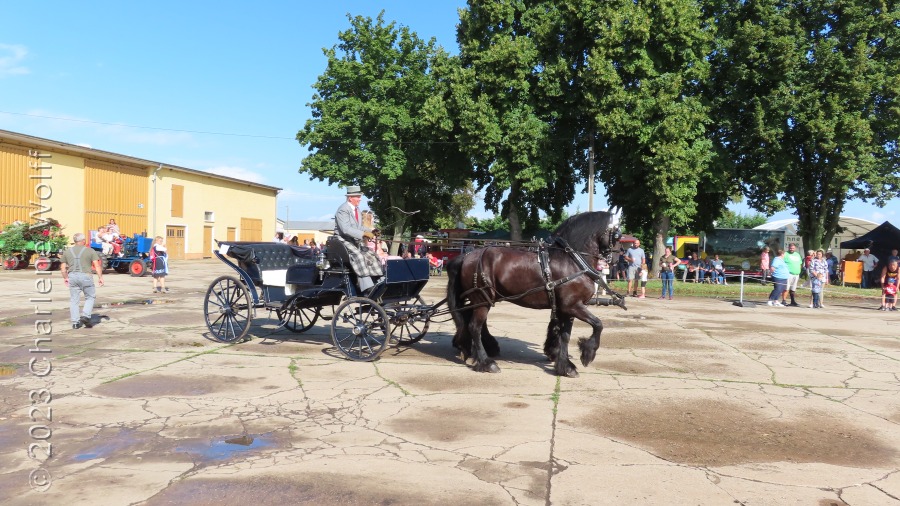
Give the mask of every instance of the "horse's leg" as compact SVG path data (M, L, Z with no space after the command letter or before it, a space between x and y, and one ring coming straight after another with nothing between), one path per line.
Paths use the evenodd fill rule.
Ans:
M464 362L471 356L471 336L469 332L469 326L471 319L471 311L461 311L454 314L454 320L456 324L456 332L453 338L452 345L462 353Z
M560 329L558 335L558 353L555 362L555 374L559 376L578 377L577 367L570 360L568 354L568 345L574 320L571 316L560 317Z
M544 345L544 352L545 354L551 362L555 362L558 356L559 344L559 336L560 328L559 320L553 318L549 323L547 329L547 336Z
M487 355L492 358L497 357L500 355L499 343L495 337L489 332L487 322L485 321L482 327L481 336L482 345Z
M591 325L593 331L590 338L581 338L579 341L579 347L581 351L581 361L584 366L588 366L595 358L596 352L600 345L600 338L603 328L602 321L591 312L584 304L579 304L569 310L573 315L580 320Z
M485 323L489 309L488 307L479 307L473 309L468 327L468 333L471 338L471 348L474 361L473 369L478 372L486 372L497 373L501 371L494 360L488 357L481 339L474 336L481 336L482 329Z

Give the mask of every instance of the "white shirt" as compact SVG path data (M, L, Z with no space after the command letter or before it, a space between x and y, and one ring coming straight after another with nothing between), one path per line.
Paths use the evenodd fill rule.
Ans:
M863 262L863 271L870 271L874 270L874 267L878 260L874 255L868 254L862 254L858 259L858 261Z

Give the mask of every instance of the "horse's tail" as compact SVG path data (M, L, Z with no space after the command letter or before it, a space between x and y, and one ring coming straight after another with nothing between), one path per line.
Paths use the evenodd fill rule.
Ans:
M461 273L465 256L464 254L453 258L445 266L448 275L447 292L447 301L448 309L456 327L456 332L453 339L453 346L466 354L471 347L464 344L464 340L467 333L468 320L471 316L470 312L459 311L463 305L463 301L460 296L463 289L461 285Z

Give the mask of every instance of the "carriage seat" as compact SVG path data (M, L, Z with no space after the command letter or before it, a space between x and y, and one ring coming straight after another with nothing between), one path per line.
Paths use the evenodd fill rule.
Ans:
M235 254L243 249L234 247L229 251L229 255L239 259L241 266L255 283L272 286L285 286L289 284L311 284L314 277L316 260L311 248L297 248L286 244L274 243L239 244L252 250L252 256L245 255L241 257Z
M348 270L352 270L349 254L344 244L334 236L328 238L326 245L326 258L333 268L342 268Z

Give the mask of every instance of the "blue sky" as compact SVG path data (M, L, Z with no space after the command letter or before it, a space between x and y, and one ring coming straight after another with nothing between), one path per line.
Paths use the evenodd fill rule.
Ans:
M293 139L308 117L313 83L326 67L322 49L336 44L338 32L348 28L347 14L374 17L383 9L386 19L408 26L423 38L433 37L448 51L456 53L455 27L463 0L384 0L378 1L344 0L332 2L306 2L160 1L149 3L121 2L4 2L3 9L4 26L0 39L0 128L22 133L255 181L285 189L278 199L278 216L292 220L328 218L343 200L342 190L296 172L306 151ZM844 214L880 222L888 219L900 222L900 197L882 209L859 202L848 203ZM568 210L588 210L588 196L582 192ZM594 200L596 210L607 206L600 186ZM488 216L479 205L471 214L481 217ZM736 211L748 213L746 206L734 205ZM772 219L793 217L788 211Z

